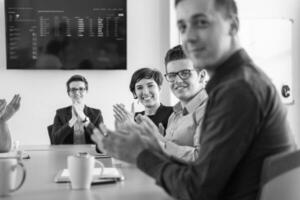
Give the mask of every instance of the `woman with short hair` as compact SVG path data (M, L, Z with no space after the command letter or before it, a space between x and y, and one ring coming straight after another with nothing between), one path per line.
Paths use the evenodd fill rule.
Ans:
M142 68L135 71L132 76L130 81L129 88L133 95L134 99L138 99L138 100L144 107L144 111L134 113L135 116L139 114L148 116L152 120L156 126L161 127L161 129L166 129L169 117L173 111L172 107L163 105L160 101L160 94L161 88L163 81L163 76L161 72L155 69L147 68ZM125 120L126 116L130 118L129 114L124 108L123 104L115 104L114 107L115 118L117 122L121 122ZM164 135L164 131L160 134Z

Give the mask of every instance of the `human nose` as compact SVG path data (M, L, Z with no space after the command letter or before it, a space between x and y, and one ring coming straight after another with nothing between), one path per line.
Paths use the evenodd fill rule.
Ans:
M174 80L174 83L183 82L182 78L180 77L178 73L177 73Z
M183 43L195 43L198 37L197 30L196 32L195 28L192 27L194 26L188 25L186 28L185 32L180 34L182 35L181 36Z
M149 89L146 87L144 87L142 91L144 95L145 94L148 94L149 93Z

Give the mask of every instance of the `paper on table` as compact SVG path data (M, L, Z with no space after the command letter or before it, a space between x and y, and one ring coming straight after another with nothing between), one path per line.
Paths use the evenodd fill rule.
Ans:
M19 158L21 154L21 158L24 159L29 159L30 157L28 153L24 151L9 151L11 152L1 153L0 154L0 158Z
M104 168L103 174L101 176L99 175L101 170L101 168L94 168L93 173L94 178L111 178L122 179L123 177L119 170L116 168ZM68 178L69 176L69 170L67 169L63 169L63 170L61 174L61 178Z

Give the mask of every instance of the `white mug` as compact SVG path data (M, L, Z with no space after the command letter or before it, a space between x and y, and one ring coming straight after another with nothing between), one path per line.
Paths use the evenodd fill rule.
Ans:
M0 196L5 196L19 189L23 184L25 180L26 176L26 171L24 166L21 162L20 163L18 158L10 157L12 158L0 158ZM18 185L16 183L17 175L17 171L18 169L22 171L22 176L21 180Z
M67 161L68 168L70 176L71 186L72 189L90 189L93 177L93 172L95 165L95 163L100 166L101 170L99 175L101 176L103 172L104 168L104 165L99 161L89 154L84 152L85 153L79 153L75 155L68 156Z

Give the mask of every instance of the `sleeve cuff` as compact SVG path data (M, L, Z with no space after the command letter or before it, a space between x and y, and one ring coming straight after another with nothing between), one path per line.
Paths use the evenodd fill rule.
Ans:
M169 141L166 141L164 144L164 151L169 155L176 155L178 154L177 150L178 152L178 146L175 144Z

